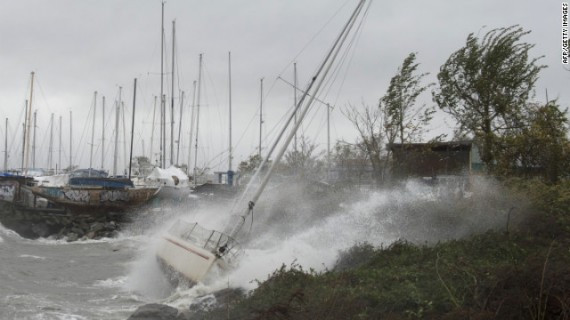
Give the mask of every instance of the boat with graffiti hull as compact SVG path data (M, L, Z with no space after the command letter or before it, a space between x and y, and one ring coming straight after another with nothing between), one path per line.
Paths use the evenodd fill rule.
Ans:
M68 185L60 187L40 186L27 187L33 194L44 198L56 204L72 210L110 211L108 210L119 211L142 205L154 197L158 193L159 187L135 187L131 180L123 178L85 177L70 177Z

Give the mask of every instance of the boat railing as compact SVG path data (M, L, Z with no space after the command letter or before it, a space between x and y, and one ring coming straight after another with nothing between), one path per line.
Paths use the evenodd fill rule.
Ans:
M171 235L176 236L196 246L210 251L230 265L235 264L243 254L243 250L238 242L233 238L222 232L207 229L202 227L196 223L190 223L182 221L178 221L178 223L175 223L169 232Z

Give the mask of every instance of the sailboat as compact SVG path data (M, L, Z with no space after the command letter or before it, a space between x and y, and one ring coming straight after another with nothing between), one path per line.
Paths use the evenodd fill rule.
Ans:
M178 220L162 238L156 252L159 263L177 275L180 275L191 284L202 281L215 265L224 270L231 268L238 263L243 252L236 238L239 234L247 218L252 214L255 204L261 195L277 165L281 159L311 106L342 48L363 10L366 0L359 0L358 4L316 73L311 79L304 93L293 112L282 129L277 139L264 159L251 181L256 181L257 177L261 175L262 170L269 160L280 141L282 145L268 170L263 170L263 178L251 197L248 201L244 201L252 184L250 182L238 204L243 205L241 214L233 213L230 221L223 232L204 229L196 223L188 223ZM298 116L297 121L283 141L282 139L296 113Z

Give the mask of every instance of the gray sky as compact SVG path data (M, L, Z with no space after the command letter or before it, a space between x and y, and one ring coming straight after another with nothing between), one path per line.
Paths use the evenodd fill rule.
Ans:
M45 168L48 154L50 113L63 117L63 166L68 166L69 136L69 111L73 110L74 162L88 167L93 97L94 90L99 92L96 130L94 166L100 168L101 150L101 95L106 96L106 168L111 169L113 148L110 140L114 124L111 108L118 96L119 86L123 86L123 100L126 106L126 126L129 133L132 104L133 79L138 78L135 144L135 154L141 154L144 139L145 153L149 155L154 96L160 93L160 39L161 1L157 0L0 0L0 108L2 144L0 149L4 149L4 119L9 117L10 166L18 166L24 102L29 96L31 70L36 73L33 108L38 111L37 166ZM204 54L198 163L219 170L227 170L228 125L228 51L232 54L233 139L236 150L234 166L254 152L258 144L259 127L260 79L264 77L264 136L271 140L284 114L293 106L293 90L277 77L293 80L292 62L297 61L299 84L304 87L356 4L356 0L277 1L273 0L225 0L203 1L171 0L165 4L166 63L165 93L170 94L172 20L176 20L176 119L181 89L185 94L180 163L186 163L188 144L188 114L192 93L192 82L198 78L198 54ZM385 1L375 0L359 38L334 82L321 98L335 106L331 128L332 140L355 141L356 132L339 111L347 105L374 105L385 92L390 79L409 52L417 52L421 71L430 73L425 82L436 82L436 74L449 55L464 45L469 32L484 34L489 29L517 24L533 32L523 39L535 45L533 56L546 56L540 61L549 67L542 71L536 90L536 99L544 102L546 88L550 99L558 97L561 105L567 107L570 101L568 89L570 74L561 63L561 0L540 1ZM325 108L316 104L304 127L306 135L324 151L326 147ZM453 123L439 116L432 134L449 131ZM152 151L158 152L158 129ZM421 102L433 105L429 93ZM53 149L59 149L56 138Z

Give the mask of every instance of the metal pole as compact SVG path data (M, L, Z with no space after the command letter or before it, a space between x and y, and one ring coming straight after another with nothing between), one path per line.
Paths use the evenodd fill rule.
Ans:
M117 172L117 168L118 148L118 137L120 114L120 103L121 97L122 87L119 87L119 100L116 105L115 120L115 140L114 151L113 172L113 176L116 176Z
M231 52L228 52L228 71L229 77L228 75L229 95L229 148L228 171L232 171L232 160L233 156L232 151L233 153L232 146L232 98L231 65Z
M176 164L178 167L179 163L180 144L181 142L181 130L182 122L183 110L184 94L185 94L183 90L181 93L180 105L180 109L179 126L177 144L177 149Z
M61 170L62 164L62 117L60 114L59 119L59 142L58 159L58 163L57 167Z
M105 98L103 95L102 100L102 137L101 156L101 169L104 170L105 149Z
M165 2L163 0L162 5L161 33L161 82L160 92L161 106L161 132L160 136L161 142L160 141L161 160L160 165L163 169L165 165L165 145L164 134L165 114L164 95L163 97L164 89L164 6Z
M72 129L72 111L70 111L70 146L69 163L69 172L71 172L73 168L72 167L72 152L73 154L72 147L73 136Z
M47 169L51 171L51 170L53 166L53 133L54 119L54 115L52 112L50 119L50 132L49 149L48 164Z
M133 103L132 118L131 139L130 149L129 166L128 178L131 179L132 159L133 148L134 136L135 115L136 98L137 80L135 77L134 82Z
M94 138L95 130L95 123L96 111L97 91L95 91L94 94L94 102L93 111L92 130L91 140L90 155L89 168L92 169L93 167L92 163L93 157ZM89 174L91 174L91 171L89 171Z
M191 113L190 122L189 141L187 171L187 175L191 174L190 173L191 163L191 155L193 136L194 127L195 115L196 90L197 85L197 81L193 81L193 93L192 102L191 109L192 107Z
M174 52L175 48L175 20L173 20L172 23L173 32L172 37L172 73L171 80L172 78L171 95L171 122L170 129L171 127L170 138L170 165L173 166L174 154L174 101L174 97L175 75L175 56Z
M260 81L260 114L259 123L260 121L259 128L259 157L262 157L262 135L263 115L263 78L261 78Z
M153 147L154 137L155 123L155 119L157 100L157 96L155 96L154 99L153 116L152 120L151 133L150 148L150 152L149 159L152 164L153 154Z
M297 63L295 62L293 66L294 66L294 103L295 107L297 106L297 79L298 81L297 72ZM295 132L294 141L294 151L297 152L297 135ZM297 121L297 109L295 108L294 111L295 116L294 117L294 122L296 125Z
M27 117L28 111L28 100L25 100L25 114L23 126L23 139L21 159L21 164L22 174L23 174L25 162L25 158L26 140L26 133L27 121L28 115Z
M199 124L200 102L201 85L202 67L202 60L203 56L201 53L199 56L199 66L198 87L197 94L196 117L196 131L195 144L194 175L194 186L197 186L197 156L198 142Z
M37 109L34 113L33 120L34 118L33 131L32 151L32 167L35 168L36 168L36 160L35 162L36 156L36 149L37 123Z
M4 171L6 172L8 168L8 147L7 149L8 143L8 118L6 118L5 125L5 144L4 167Z
M29 153L30 144L29 141L29 137L31 129L30 130L31 120L31 112L32 108L33 92L34 77L35 73L31 71L31 84L30 97L28 106L27 119L26 137L25 141L26 141L25 161L24 165L25 169L25 174L27 174L28 167Z

